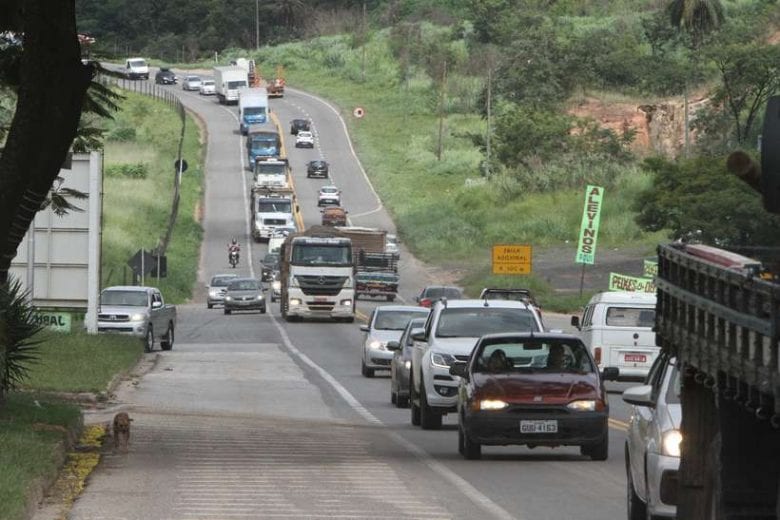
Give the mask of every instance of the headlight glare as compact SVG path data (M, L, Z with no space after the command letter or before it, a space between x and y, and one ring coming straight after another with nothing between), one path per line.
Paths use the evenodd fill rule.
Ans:
M296 298L292 298L291 300L290 298L289 305L292 306L298 306L302 304L301 300Z
M146 320L147 316L145 314L141 313L136 313L131 315L129 319L134 322L137 321L142 321Z
M281 289L281 282L279 281L276 281L272 282L272 287L274 291L280 291Z
M680 457L681 451L682 433L678 430L668 430L662 434L662 451L664 455L675 457Z
M384 350L386 345L382 342L378 340L371 340L369 344L369 348L374 349L380 350Z
M408 360L404 362L404 365L407 370L410 370L411 368L411 362L412 361Z
M576 401L570 402L567 406L568 409L575 411L583 411L581 412L596 411L596 400L578 400Z
M480 408L482 410L500 410L505 408L509 405L505 401L494 399L484 399L479 402Z

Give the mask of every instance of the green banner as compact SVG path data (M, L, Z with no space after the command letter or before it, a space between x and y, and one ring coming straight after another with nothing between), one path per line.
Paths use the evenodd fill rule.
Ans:
M597 239L604 188L592 185L588 185L586 190L582 221L576 257L574 262L585 264L594 264Z
M55 311L49 311L41 309L38 309L34 315L34 321L38 324L53 330L60 332L70 332L72 322L70 313Z
M658 270L658 263L657 259L644 259L644 265L643 276L647 278L653 278L657 276Z
M635 292L656 293L656 288L653 279L635 277L614 273L610 273L609 282L609 291L624 291Z

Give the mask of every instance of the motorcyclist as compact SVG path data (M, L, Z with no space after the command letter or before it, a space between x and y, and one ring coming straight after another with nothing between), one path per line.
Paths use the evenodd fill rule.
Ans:
M238 262L240 250L240 246L235 238L232 238L230 243L228 245L228 258L230 263L230 258L232 253L235 252L236 254L236 263Z

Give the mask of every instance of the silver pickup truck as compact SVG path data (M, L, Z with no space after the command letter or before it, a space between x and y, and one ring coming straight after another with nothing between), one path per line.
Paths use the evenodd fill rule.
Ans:
M104 289L101 293L100 304L98 315L98 331L104 333L118 333L131 335L143 338L145 352L150 352L154 349L155 340L159 339L161 350L171 350L174 342L174 333L176 322L176 309L174 305L164 303L163 297L159 290L153 287L127 286L117 286Z

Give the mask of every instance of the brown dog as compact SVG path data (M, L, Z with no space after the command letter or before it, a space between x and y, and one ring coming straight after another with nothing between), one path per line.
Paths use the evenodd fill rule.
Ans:
M130 432L130 423L133 419L130 418L128 414L124 412L120 412L115 415L113 422L113 433L115 449L120 449L124 452L128 451Z

